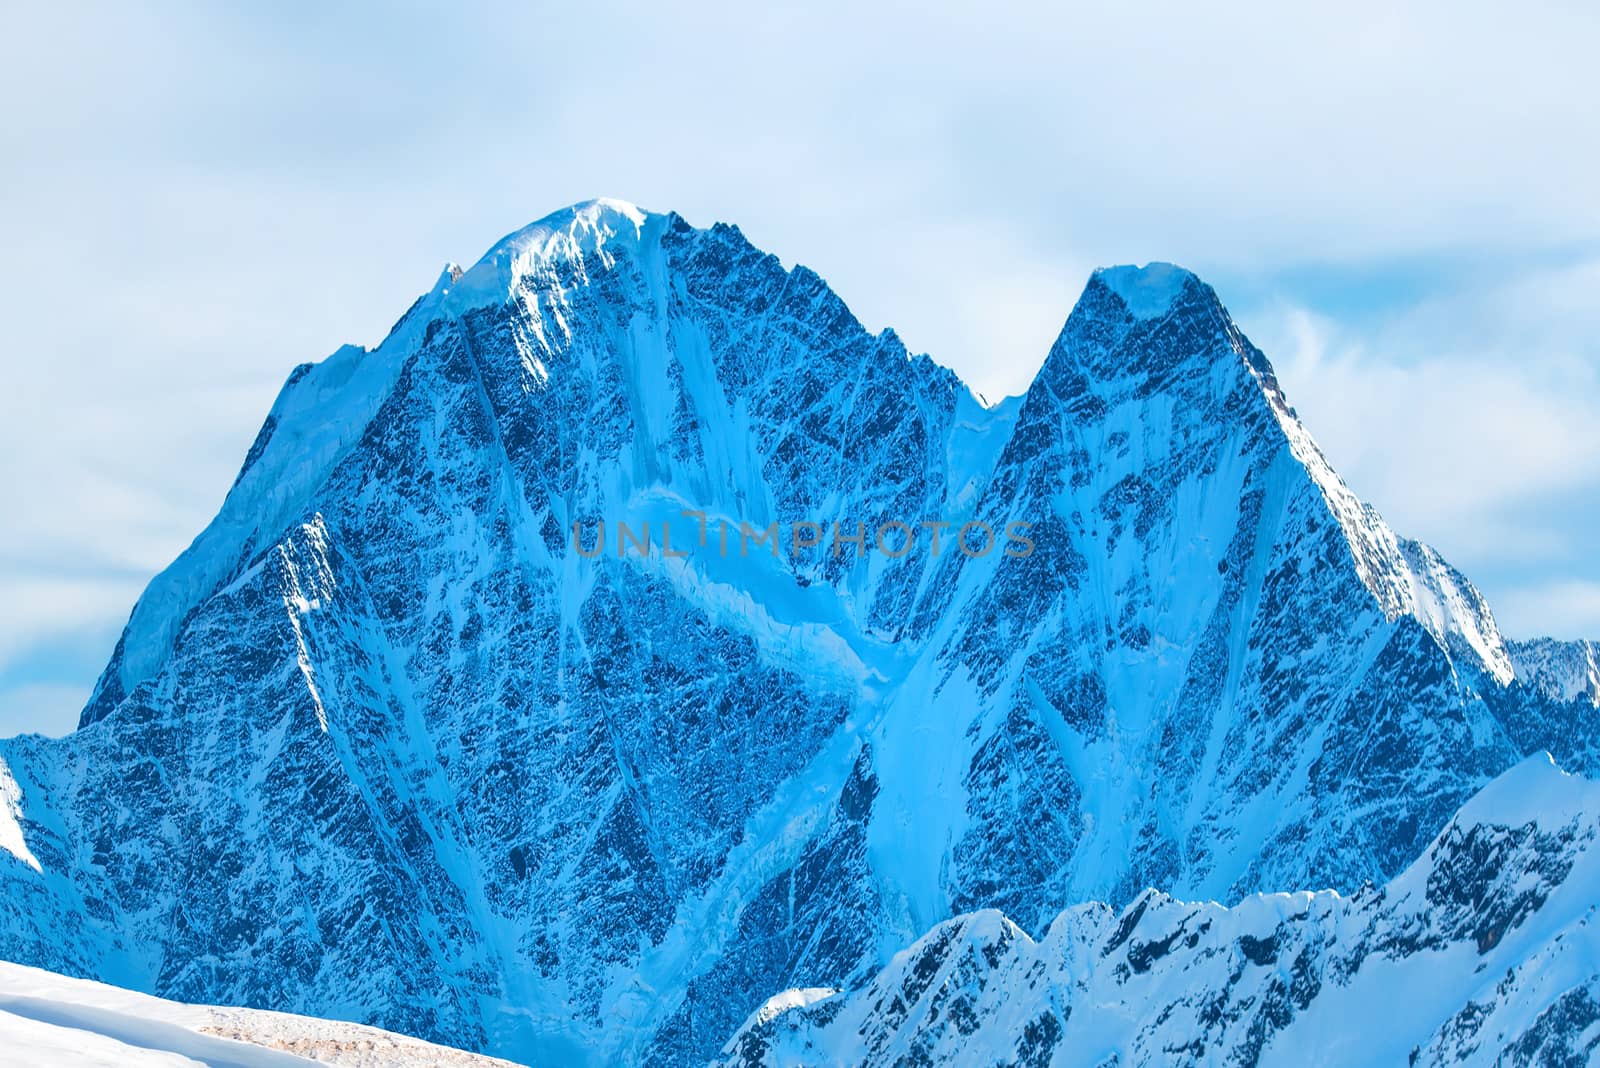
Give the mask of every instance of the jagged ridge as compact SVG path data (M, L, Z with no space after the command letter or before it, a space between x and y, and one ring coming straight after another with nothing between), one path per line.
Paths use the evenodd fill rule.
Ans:
M1068 909L1036 940L996 911L948 919L894 958L871 982L852 992L799 991L777 996L751 1017L725 1050L724 1065L957 1065L977 1063L1054 1066L1197 1063L1312 1066L1580 1064L1600 1056L1600 934L1594 923L1600 892L1600 788L1556 770L1545 755L1507 771L1462 809L1416 862L1382 889L1367 885L1348 898L1331 892L1250 896L1232 908L1183 902L1150 890L1119 912L1097 903Z
M291 374L217 519L141 599L78 732L58 741L25 737L0 744L0 845L0 954L175 997L348 1016L525 1060L703 1062L768 991L865 982L897 948L955 912L997 906L1033 933L1074 900L1130 901L1147 884L1202 898L1390 878L1475 788L1539 747L1578 769L1594 765L1592 708L1521 683L1477 591L1427 549L1398 538L1332 474L1284 399L1267 361L1241 334L1208 286L1175 267L1097 273L1024 398L985 409L949 371L860 326L818 276L754 249L738 231L598 201L558 213L504 240L470 270L447 269L376 350L347 349ZM680 522L685 508L728 522L1031 522L1032 556L752 554L584 558L568 548L574 521Z

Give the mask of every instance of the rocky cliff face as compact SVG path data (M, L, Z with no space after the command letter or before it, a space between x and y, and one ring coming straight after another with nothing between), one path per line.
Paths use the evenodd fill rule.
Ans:
M949 919L893 959L871 982L852 992L791 991L754 1013L725 1051L726 1064L1108 1065L1193 1063L1296 1066L1589 1064L1600 1052L1595 903L1600 900L1600 789L1560 772L1541 755L1509 771L1466 805L1414 864L1381 889L1367 883L1348 898L1332 891L1249 896L1233 906L1185 903L1151 889L1119 911L1097 903L1063 911L1038 940L994 910Z
M1555 703L1562 704L1586 700L1590 705L1600 707L1600 653L1593 642L1585 640L1567 642L1543 638L1510 643L1508 647L1517 677Z
M1562 674L1506 646L1476 590L1428 548L1397 537L1339 482L1210 288L1177 267L1099 271L1025 397L986 409L948 371L861 327L818 277L755 249L736 231L595 201L513 233L469 270L447 269L376 350L346 349L291 374L217 519L143 595L76 734L0 742L0 955L178 998L342 1016L529 1061L703 1063L774 990L865 984L900 947L956 913L996 908L1039 937L1065 905L1101 898L1121 907L1147 886L1230 901L1264 889L1358 885L1397 876L1481 784L1539 748L1580 771L1596 765L1592 702Z

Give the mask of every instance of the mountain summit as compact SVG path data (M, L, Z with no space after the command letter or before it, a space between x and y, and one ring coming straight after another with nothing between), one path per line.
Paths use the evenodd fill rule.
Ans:
M1037 938L1068 905L1133 902L1146 886L1230 903L1260 890L1357 886L1400 876L1476 789L1540 748L1576 771L1596 766L1592 690L1567 682L1581 656L1508 650L1478 592L1429 548L1398 537L1338 479L1295 416L1267 363L1198 278L1164 263L1096 272L1025 397L986 409L950 371L861 326L819 276L752 247L738 231L595 200L516 231L465 272L448 267L375 350L348 348L291 372L216 519L143 594L75 734L0 742L0 956L175 998L341 1016L533 1063L706 1063L770 993L868 983L900 948L957 913L996 908Z
M1130 265L1099 269L1093 274L1093 281L1105 286L1119 297L1131 315L1139 319L1152 319L1168 313L1175 302L1181 299L1190 287L1202 285L1197 277L1185 269L1166 262L1153 262L1141 268Z

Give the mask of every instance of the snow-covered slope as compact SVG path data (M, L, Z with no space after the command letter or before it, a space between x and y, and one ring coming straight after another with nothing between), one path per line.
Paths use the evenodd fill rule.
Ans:
M1347 898L1332 891L1249 896L1233 907L1181 902L1152 889L1118 912L1098 903L1064 910L1038 941L993 909L947 920L893 959L869 984L847 993L795 991L775 996L751 1017L725 1050L726 1065L946 1065L997 1064L1071 1066L1190 1063L1305 1066L1590 1064L1600 1057L1600 787L1558 771L1543 754L1507 772L1466 805L1416 862L1383 888L1364 886Z
M816 274L754 249L739 232L600 200L557 213L505 239L470 269L447 268L376 350L347 349L291 373L217 518L141 598L75 734L0 742L0 956L175 997L353 1018L526 1061L702 1063L771 991L856 985L922 932L956 913L997 907L1034 935L1075 901L1129 902L1144 886L1230 902L1257 891L1358 884L1397 876L1476 788L1537 749L1591 772L1600 756L1592 705L1524 678L1476 590L1429 549L1398 537L1334 475L1283 397L1270 367L1200 280L1169 264L1096 273L1025 396L986 408L947 370L862 327ZM1030 524L1031 555L963 553L954 539L964 523ZM918 543L901 556L870 546L882 523L904 522ZM652 530L650 553L617 553L620 523ZM607 548L591 558L571 541L603 521ZM796 548L799 523L818 523L819 546ZM778 549L740 536L778 523ZM869 550L833 541L862 525Z
M1511 643L1509 649L1516 676L1548 697L1559 702L1586 701L1600 708L1600 653L1595 643L1587 640L1563 641L1545 638Z
M313 1063L351 1068L513 1068L508 1062L425 1042L365 1026L255 1010L183 1004L20 965L0 962L0 1060L14 1068L189 1068L302 1068Z

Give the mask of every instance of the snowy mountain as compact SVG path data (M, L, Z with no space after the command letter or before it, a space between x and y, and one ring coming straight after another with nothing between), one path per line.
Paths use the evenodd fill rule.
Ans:
M1516 677L1554 701L1566 703L1586 699L1591 705L1600 707L1600 653L1593 642L1584 640L1567 642L1545 638L1511 643L1508 647Z
M1543 755L1510 770L1471 800L1417 861L1382 889L1366 885L1347 898L1332 891L1250 896L1233 907L1181 902L1151 889L1119 912L1097 903L1064 910L1038 941L993 909L949 919L893 959L870 983L853 992L795 991L776 997L754 1014L726 1050L728 1065L1085 1065L1202 1063L1309 1066L1590 1064L1600 1056L1600 787L1557 771Z
M36 969L0 962L0 1044L8 1064L26 1068L190 1068L302 1068L314 1064L342 1065L351 1068L513 1068L506 1062L362 1026L254 1010L180 1004L85 980L68 978Z
M1133 902L1145 887L1232 902L1261 891L1357 886L1400 876L1472 793L1530 753L1548 749L1566 769L1596 773L1596 715L1569 657L1506 644L1477 590L1428 547L1398 537L1337 478L1290 408L1268 364L1199 279L1168 264L1095 273L1026 396L986 408L946 369L861 326L817 275L753 248L738 231L597 200L509 235L469 270L448 267L373 351L349 347L290 374L217 518L143 594L75 734L0 742L0 957L174 997L348 1018L529 1062L703 1064L771 993L864 985L904 946L956 914L996 908L1037 938L1067 905Z

